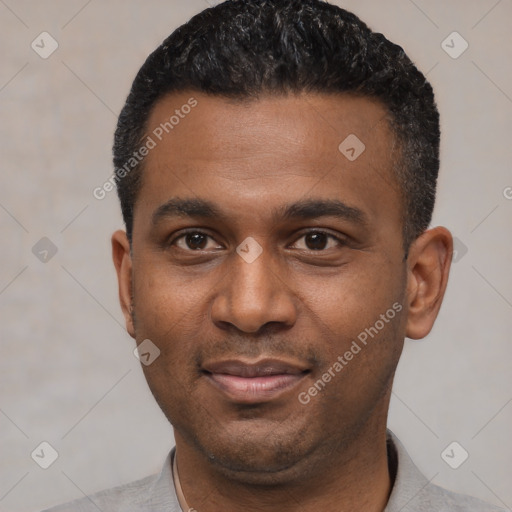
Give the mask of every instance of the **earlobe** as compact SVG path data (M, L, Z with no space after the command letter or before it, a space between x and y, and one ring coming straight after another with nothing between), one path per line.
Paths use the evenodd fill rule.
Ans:
M407 262L408 268L407 289L408 311L407 317L406 336L413 339L421 339L428 335L432 328L439 311L447 286L453 249L453 240L450 232L445 227L437 227L426 231L413 242Z
M119 230L112 235L112 251L113 261L116 269L118 280L119 297L120 303L125 319L127 332L135 339L135 331L133 323L132 306L132 262L130 250L130 244L125 231Z

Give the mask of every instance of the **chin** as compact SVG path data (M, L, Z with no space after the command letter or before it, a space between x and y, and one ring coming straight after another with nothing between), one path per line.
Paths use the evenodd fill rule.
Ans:
M259 485L278 485L296 479L298 474L303 474L306 466L309 454L314 451L314 447L306 446L304 439L309 437L297 429L292 432L288 431L284 432L277 428L263 428L259 425L251 425L244 424L242 428L226 428L223 436L208 437L207 439L195 439L194 443L206 457L210 464L227 478L241 483Z
M209 460L216 470L229 480L245 484L261 486L274 486L296 481L297 475L304 473L300 468L304 459L301 458L291 457L285 460L281 457L273 455L272 458L260 459L249 457L245 457L239 451L235 453L227 453L225 449L218 458L214 453L209 453Z

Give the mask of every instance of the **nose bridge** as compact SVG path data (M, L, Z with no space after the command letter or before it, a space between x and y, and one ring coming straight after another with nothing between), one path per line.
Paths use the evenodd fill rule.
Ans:
M288 324L293 323L295 318L295 308L290 291L279 271L276 261L269 249L258 248L252 241L241 244L237 250L237 254L233 254L233 261L229 263L230 267L221 287L221 291L212 308L212 314L214 321L227 322L246 332L256 332L265 324L271 322L278 322Z
M268 250L263 252L254 259L247 260L242 257L236 257L233 265L231 283L232 288L231 292L233 298L237 298L241 304L251 298L258 302L260 307L265 302L271 300L275 292L275 288L280 286L276 282L276 270L272 268L272 257ZM281 281L281 287L285 286Z

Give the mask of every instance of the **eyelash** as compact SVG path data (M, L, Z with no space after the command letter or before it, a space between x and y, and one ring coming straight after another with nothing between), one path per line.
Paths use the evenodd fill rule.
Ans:
M299 238L296 239L294 243L306 236L312 234L321 234L326 236L331 239L335 240L340 246L346 246L346 241L336 236L329 232L319 229L315 229L302 234ZM176 242L190 234L201 234L213 240L215 239L212 236L205 232L197 229L192 229L181 232L178 236L171 239L166 245L169 248L175 245ZM328 249L324 249L316 250L310 249L309 251L317 253L324 252ZM200 254L201 250L196 250L186 249L187 252L196 252Z

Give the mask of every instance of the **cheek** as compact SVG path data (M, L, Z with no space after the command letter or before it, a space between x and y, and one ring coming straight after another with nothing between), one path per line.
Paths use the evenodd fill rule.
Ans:
M165 263L153 261L134 270L134 276L144 276L134 281L134 303L136 319L135 326L136 337L139 343L145 339L149 339L160 349L160 357L147 370L147 377L156 378L161 374L167 379L171 376L190 372L195 360L195 354L204 341L201 336L208 331L205 323L208 317L208 294L214 284L214 277L210 275L193 278Z
M311 311L312 316L335 334L340 334L340 339L357 336L361 330L371 326L397 301L401 302L403 294L401 278L396 269L381 263L370 263L368 256L368 264L358 263L354 261L352 266L340 270L338 274L332 276L319 284L314 278L303 280L302 293L305 298L304 302Z
M161 262L153 261L146 265L134 269L134 297L137 316L140 328L145 327L149 329L157 328L161 330L168 328L177 322L182 321L200 305L202 296L206 287L204 282L191 281L184 279L180 270L176 270L169 265Z
M323 302L317 293L311 306L312 312L311 316L317 323L318 329L322 328L327 336L317 347L321 351L322 367L315 376L315 380L330 372L331 376L325 376L331 382L325 390L324 399L340 401L350 411L377 401L393 374L401 352L403 343L403 292L399 275L393 276L388 268L386 272L370 272L331 280L322 290Z
M191 379L195 374L194 353L197 343L198 330L192 331L191 326L197 327L197 310L199 306L197 294L192 293L176 277L177 273L171 273L168 266L152 264L137 270L142 278L135 280L134 293L134 301L136 318L135 330L138 343L148 339L158 348L158 356L151 364L142 366L146 379L155 398L163 410L169 413L170 404L179 403L184 396L189 396L191 389Z

